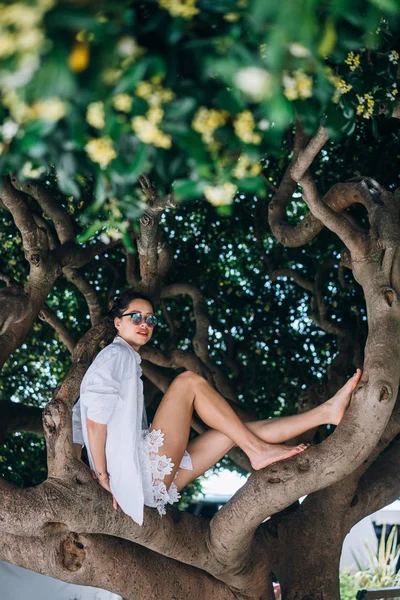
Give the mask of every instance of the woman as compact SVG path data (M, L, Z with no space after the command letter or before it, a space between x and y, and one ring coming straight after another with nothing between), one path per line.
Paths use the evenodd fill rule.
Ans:
M154 306L149 297L129 291L117 298L108 314L116 329L116 336L111 344L99 352L83 378L80 399L74 408L73 421L75 452L79 459L82 445L86 445L90 466L102 487L112 494L114 509L118 505L139 524L143 524L143 505L157 507L159 514L165 514L165 506L178 500L180 490L211 467L236 445L245 452L256 471L272 463L286 459L304 450L304 445L292 447L279 444L322 424L339 424L349 404L351 395L361 376L360 369L334 397L318 407L303 414L248 423L244 424L225 400L206 380L192 372L184 372L175 378L162 399L149 431L144 408L139 349L151 339L156 321ZM194 410L211 429L189 442L190 424Z

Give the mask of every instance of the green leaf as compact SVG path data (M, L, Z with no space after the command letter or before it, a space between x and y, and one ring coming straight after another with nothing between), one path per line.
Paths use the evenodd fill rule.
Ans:
M138 178L142 174L149 155L150 150L150 146L147 144L141 143L135 154L134 158L127 170L130 176L130 182L132 182L132 176Z
M96 220L83 232L77 235L77 239L76 237L78 243L84 243L87 241L104 226L107 225L107 222Z
M205 184L205 182L200 180L199 181L195 181L188 179L182 179L180 180L176 180L173 185L173 190L174 194L178 200L185 200L195 198L202 196Z
M371 4L375 5L380 11L389 12L389 13L398 14L399 10L399 4L397 0L369 0Z
M145 74L148 67L148 62L146 59L142 59L142 60L131 67L128 72L124 75L116 86L113 91L113 95L125 92L132 92L137 85L143 78Z
M239 191L246 193L261 194L265 189L265 185L261 177L247 177L242 179L238 180L237 184Z

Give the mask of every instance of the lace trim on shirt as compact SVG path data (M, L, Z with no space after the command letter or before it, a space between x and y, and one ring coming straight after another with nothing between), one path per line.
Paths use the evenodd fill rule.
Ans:
M168 475L172 472L174 465L171 459L164 455L158 454L159 449L164 445L164 434L161 429L156 430L154 429L145 435L145 442L149 455L152 480L153 496L156 507L160 515L166 515L166 505L176 503L181 497L175 483L172 482L168 490L163 481L166 475Z

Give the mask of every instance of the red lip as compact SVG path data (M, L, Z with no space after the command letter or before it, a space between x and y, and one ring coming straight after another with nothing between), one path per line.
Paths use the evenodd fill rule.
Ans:
M148 337L148 332L144 331L137 331L136 333L140 335Z

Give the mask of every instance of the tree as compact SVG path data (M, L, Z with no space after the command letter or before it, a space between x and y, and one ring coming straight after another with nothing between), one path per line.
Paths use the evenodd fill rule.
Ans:
M397 6L391 3L314 5L218 2L177 0L98 7L40 0L35 4L18 3L2 6L4 72L1 212L4 259L0 297L2 388L2 441L7 437L0 481L2 559L68 581L99 586L132 598L272 598L272 575L278 577L285 599L338 598L338 565L343 538L354 523L399 496L398 443L399 236L397 155L399 134L397 95ZM83 375L98 350L112 339L103 315L109 296L126 284L151 294L165 314L155 346L142 350L147 400L151 411L179 368L201 373L228 399L244 419L306 410L332 395L353 368L363 365L364 373L344 420L334 432L326 427L305 454L252 474L244 488L210 520L171 510L163 519L147 508L143 528L112 508L109 497L72 456L71 413ZM19 433L44 434L47 451L47 479L37 451L37 438ZM234 450L228 458L243 469L250 468L242 454ZM205 425L195 420L192 428L199 433Z

